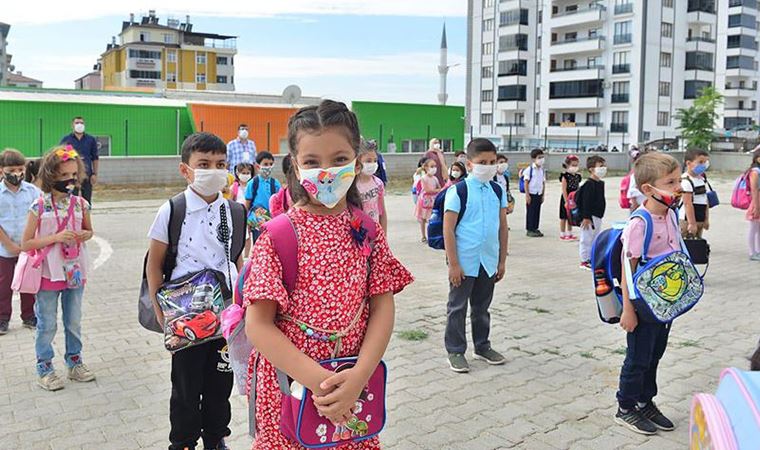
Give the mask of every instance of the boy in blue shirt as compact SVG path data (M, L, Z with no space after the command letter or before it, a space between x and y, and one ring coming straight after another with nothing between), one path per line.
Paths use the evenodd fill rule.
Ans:
M481 359L492 365L504 364L505 360L501 354L492 349L489 341L490 325L489 309L495 285L504 277L508 243L507 204L506 194L497 183L491 181L497 173L497 150L492 142L486 139L480 138L472 140L467 147L467 167L469 175L465 180L467 195L466 205L462 205L456 186L449 187L445 197L443 230L445 246L449 267L450 290L447 308L447 323L445 333L445 343L451 370L460 373L469 372L469 366L464 354L467 346L465 327L468 301L471 307L471 320L476 359ZM461 220L458 215L464 209Z
M269 210L269 199L280 190L281 186L280 182L272 177L272 173L274 162L274 157L270 152L264 151L257 154L256 159L256 167L258 174L255 178L248 183L245 194L245 205L248 212L248 224L251 231L251 239L254 244L260 234L260 229L262 224L271 219L271 213Z
M24 181L26 163L25 156L16 150L8 149L0 153L0 167L2 178L0 182L0 336L7 333L12 311L12 299L13 293L11 287L15 267L21 250L20 245L23 232L28 218L25 213L40 195L40 191L33 185ZM24 327L33 329L37 326L34 310L35 296L31 294L21 294L21 318Z

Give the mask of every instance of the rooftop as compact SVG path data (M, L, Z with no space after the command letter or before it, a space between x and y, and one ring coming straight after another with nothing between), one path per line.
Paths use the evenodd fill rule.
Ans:
M11 82L22 83L37 83L41 84L44 83L40 80L35 79L25 76L20 72L15 73L9 73L7 80L10 84Z

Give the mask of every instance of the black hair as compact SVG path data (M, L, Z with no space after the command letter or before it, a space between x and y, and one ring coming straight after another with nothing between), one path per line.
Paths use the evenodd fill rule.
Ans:
M691 148L686 151L684 158L684 161L687 162L695 161L697 159L702 156L709 157L709 152L703 149L697 148Z
M248 169L251 174L253 175L254 171L253 165L249 163L245 162L244 162L237 164L234 169L235 179L239 182L238 172L242 171L243 170Z
M482 153L492 153L497 154L498 152L493 142L487 139L483 138L475 138L467 145L466 152L468 158L472 159L476 157Z
M458 161L452 163L449 169L449 179L452 181L458 180L462 180L463 178L467 173L467 172L466 168L464 164ZM458 178L454 178L451 174L451 170L455 167L459 169L461 173L460 177Z
M431 158L424 156L419 159L417 164L417 168L420 168Z
M268 159L274 161L274 157L270 152L266 151L263 151L256 154L256 163L260 165L265 159Z
M298 152L298 143L302 133L317 133L330 128L343 132L354 152L354 156L358 155L360 144L360 132L357 117L344 103L326 99L317 106L307 106L300 109L288 120L288 142L291 157L295 163ZM301 185L293 169L287 173L288 188L294 203L305 202L311 202L310 196ZM355 178L346 196L347 202L357 208L362 208L362 203L358 191Z
M72 123L76 120L78 119L84 121L84 118L80 116L76 116L72 118Z
M458 157L462 155L466 155L465 151L461 150L459 150L454 153L455 157Z
M181 161L186 164L188 164L192 153L197 153L227 154L227 150L226 146L222 140L214 134L207 132L199 132L189 135L184 141L181 148Z
M25 181L32 183L37 177L39 172L40 166L40 160L38 159L27 160L25 174Z
M579 158L577 156L573 155L568 155L564 160L562 164L563 169L567 169L574 162L579 162Z
M238 129L243 128L248 128L248 125L244 123L241 123L238 128Z
M282 170L283 174L287 177L292 168L292 159L290 154L288 154L283 157L282 162Z
M531 152L531 159L535 159L540 156L543 155L544 155L544 151L540 148L534 148Z
M502 153L498 153L500 154L497 154L497 162L502 159L508 161L509 159L507 155Z
M759 345L753 354L750 359L750 370L753 371L760 371L760 345Z
M586 162L586 166L589 170L596 167L599 163L605 164L606 160L604 158L598 155L592 155L587 158Z

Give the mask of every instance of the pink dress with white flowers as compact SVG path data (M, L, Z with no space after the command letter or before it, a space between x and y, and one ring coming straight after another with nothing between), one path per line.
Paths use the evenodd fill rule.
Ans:
M282 266L274 250L270 236L266 229L258 240L251 256L251 275L244 284L244 308L254 302L265 299L277 301L278 312L322 329L341 330L347 328L359 309L363 308L360 321L343 339L339 357L358 355L366 331L369 314L369 305L363 301L367 292L370 297L390 292L397 293L413 281L411 274L392 254L381 227L377 226L377 235L369 261L371 272L367 278L367 258L362 256L361 251L350 231L351 213L347 210L335 216L323 216L315 215L298 208L292 208L287 212L294 226L299 239L298 256L298 275L294 291L289 295L282 282ZM256 437L251 448L265 450L302 449L298 444L289 440L280 432L281 396L273 365L254 351L249 364L249 392L251 388L251 375L255 358L259 356L256 387ZM292 322L278 321L277 326L299 349L316 361L330 358L334 343L312 340ZM341 450L368 449L379 448L378 438L361 442L344 445Z

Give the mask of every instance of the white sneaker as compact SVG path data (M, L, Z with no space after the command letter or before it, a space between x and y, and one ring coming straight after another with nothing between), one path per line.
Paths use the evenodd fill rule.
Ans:
M49 391L55 391L63 389L64 385L63 380L57 376L57 374L53 371L39 378L37 384L43 389Z
M760 253L757 253L753 255L748 258L752 261L760 261Z
M89 370L84 364L80 364L68 369L68 379L79 382L89 382L94 381L96 377L95 377L94 373Z

